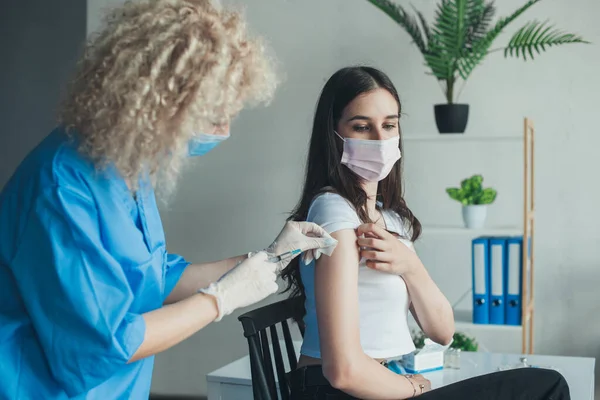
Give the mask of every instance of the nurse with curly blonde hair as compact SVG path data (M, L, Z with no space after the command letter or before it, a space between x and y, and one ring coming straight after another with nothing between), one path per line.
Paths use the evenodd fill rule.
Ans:
M88 43L60 114L60 124L26 157L0 195L0 399L148 399L154 355L177 344L210 323L239 308L258 302L277 290L276 275L292 258L276 256L306 252L309 259L334 246L336 242L317 225L302 222L288 223L268 249L208 264L191 265L182 257L168 252L153 189L172 193L181 164L189 157L205 154L229 136L229 122L245 105L269 102L274 92L277 80L261 39L250 36L239 13L215 7L207 0L139 0L110 11L101 30Z

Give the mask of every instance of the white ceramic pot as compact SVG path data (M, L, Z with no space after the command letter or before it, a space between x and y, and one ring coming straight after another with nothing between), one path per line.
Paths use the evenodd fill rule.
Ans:
M487 205L468 205L462 207L462 214L464 223L466 228L471 229L476 229L484 227L487 213Z

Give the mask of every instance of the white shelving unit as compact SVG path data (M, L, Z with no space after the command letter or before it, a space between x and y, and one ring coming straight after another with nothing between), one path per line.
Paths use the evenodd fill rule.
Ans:
M506 236L519 235L523 233L521 228L509 226L500 226L478 229L468 229L462 226L444 225L424 225L423 230L426 235L440 235L449 234L473 236L492 235L502 235Z
M508 135L504 136L496 135L469 135L465 136L463 135L459 136L451 134L439 134L436 136L429 134L420 136L414 135L409 135L403 136L403 141L406 142L516 142L520 143L524 138L521 136L512 136Z
M534 129L531 121L525 117L523 135L509 135L503 136L493 135L485 136L442 134L430 135L404 135L403 140L405 149L410 147L412 143L423 145L430 143L440 145L447 143L481 143L482 147L501 143L512 142L523 145L523 226L492 226L479 229L467 229L462 226L454 225L432 225L424 224L423 229L423 238L439 240L445 236L452 236L462 242L470 248L471 239L478 236L489 235L508 236L523 235L524 243L531 241L529 253L523 251L523 265L527 267L523 277L522 292L522 326L483 324L473 324L472 319L472 310L455 309L455 318L456 330L475 337L480 345L480 350L485 351L513 353L520 352L524 354L533 353L533 314L534 310L533 293L533 266L534 262L533 251L534 217L533 170ZM409 316L409 323L412 328L419 328L413 318Z
M472 323L472 317L471 312L463 310L455 310L455 327L456 331L475 337L479 345L479 351L510 354L519 353L522 339L522 326L496 325L485 325ZM419 329L416 322L410 315L409 320L409 326L413 329Z

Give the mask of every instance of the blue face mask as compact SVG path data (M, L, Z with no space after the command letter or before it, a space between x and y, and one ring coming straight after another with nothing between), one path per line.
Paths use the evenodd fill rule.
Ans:
M188 155L191 157L204 155L215 148L219 144L229 138L229 133L225 135L218 135L201 133L196 135L189 141L188 146Z

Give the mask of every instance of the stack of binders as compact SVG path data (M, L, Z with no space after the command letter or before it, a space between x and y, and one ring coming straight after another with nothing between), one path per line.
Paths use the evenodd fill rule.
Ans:
M472 274L473 296L473 323L481 324L521 325L522 309L522 283L523 267L522 263L523 241L523 236L509 237L482 236L472 240Z

